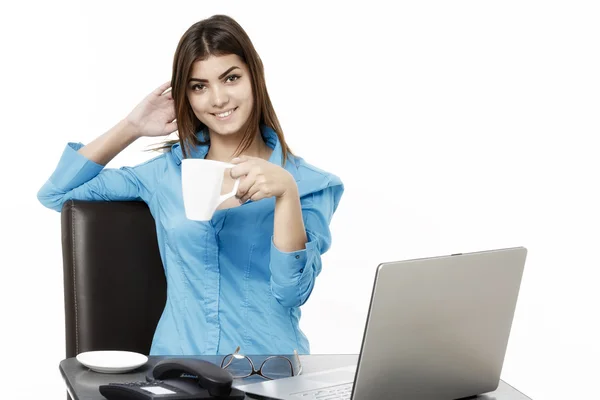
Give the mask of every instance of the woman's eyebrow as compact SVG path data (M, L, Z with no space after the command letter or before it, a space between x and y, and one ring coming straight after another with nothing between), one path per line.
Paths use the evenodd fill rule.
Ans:
M236 69L241 69L237 66L232 66L226 71L218 77L218 79L222 79L223 78L233 70ZM194 77L190 78L190 82L193 81L204 82L208 82L208 80L207 79L193 78Z

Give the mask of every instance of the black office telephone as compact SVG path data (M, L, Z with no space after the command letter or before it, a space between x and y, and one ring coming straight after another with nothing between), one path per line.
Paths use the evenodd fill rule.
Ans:
M152 371L153 380L127 383L112 383L99 386L100 393L108 400L129 400L133 399L146 400L185 400L206 399L241 400L245 398L245 393L232 387L233 377L229 372L207 361L189 358L173 358L160 361L154 367Z

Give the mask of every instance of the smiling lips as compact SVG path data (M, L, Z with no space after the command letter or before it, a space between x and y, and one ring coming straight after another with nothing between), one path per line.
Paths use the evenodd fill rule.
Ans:
M233 109L231 109L222 113L211 113L219 120L224 120L228 119L235 110L237 110L237 107Z

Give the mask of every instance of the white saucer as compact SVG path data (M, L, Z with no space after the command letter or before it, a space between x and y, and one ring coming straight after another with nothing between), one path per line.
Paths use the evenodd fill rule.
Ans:
M80 353L76 358L80 363L96 372L103 373L122 373L130 371L143 365L148 361L148 357L140 353L125 351L91 351L89 352Z

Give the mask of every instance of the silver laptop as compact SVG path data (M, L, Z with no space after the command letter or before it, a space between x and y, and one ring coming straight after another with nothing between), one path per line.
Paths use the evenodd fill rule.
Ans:
M523 247L512 248L404 261L381 263L376 270L374 285L359 358L356 366L305 374L294 377L256 383L237 387L255 397L281 399L349 399L353 400L392 399L422 400L456 399L494 391L498 387L527 252Z

